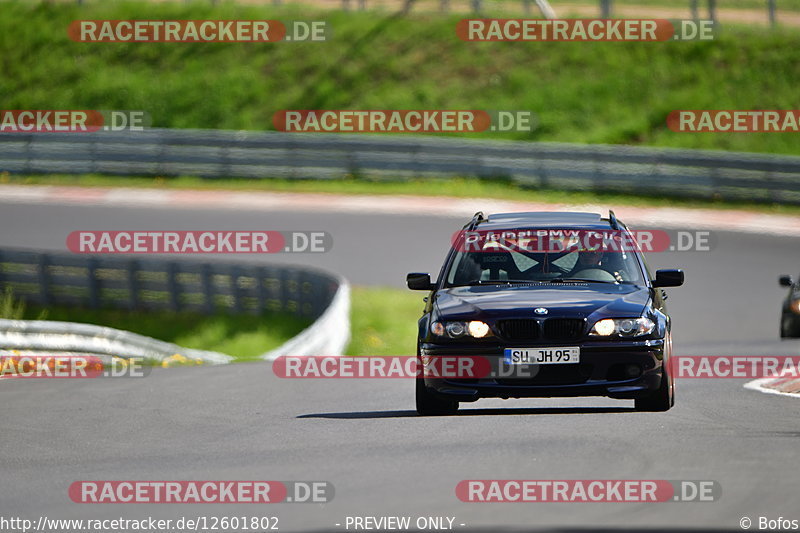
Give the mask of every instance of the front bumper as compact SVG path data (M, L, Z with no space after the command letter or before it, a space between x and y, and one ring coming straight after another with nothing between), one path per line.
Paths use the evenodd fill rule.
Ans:
M581 362L577 364L543 365L525 365L523 369L506 365L503 361L503 352L506 347L523 347L518 344L511 346L465 345L420 343L420 354L425 361L439 357L480 356L490 360L493 372L490 376L471 379L455 378L423 377L426 387L434 393L452 400L468 402L484 398L565 397L602 396L621 399L635 399L651 395L660 386L664 367L664 339L642 341L568 342L559 345L581 346ZM514 370L522 370L521 374L514 375ZM634 368L638 368L636 375L632 375ZM531 347L546 347L541 345L531 345Z

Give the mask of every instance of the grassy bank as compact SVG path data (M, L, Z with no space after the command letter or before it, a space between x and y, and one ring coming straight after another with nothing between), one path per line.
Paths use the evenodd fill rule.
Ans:
M352 293L352 339L347 351L347 355L414 355L417 335L417 321L421 316L424 304L422 300L424 296L422 292L389 288L354 287Z
M532 140L670 146L800 154L800 145L793 134L678 134L666 129L665 116L674 109L791 109L796 107L796 80L800 78L800 35L796 31L726 26L717 40L711 42L619 43L467 43L456 39L453 28L460 15L418 14L402 17L365 12L311 11L291 7L218 5L208 3L130 4L122 2L49 4L5 1L0 14L0 91L3 109L138 109L150 112L155 127L270 130L273 112L283 109L409 109L525 109L537 113L540 126L531 133L484 134ZM208 44L75 43L68 39L66 29L71 20L78 19L228 19L233 18L326 19L333 28L333 39L326 43Z
M99 325L129 331L176 344L183 347L221 352L235 357L240 361L251 360L288 340L310 324L309 320L277 314L266 314L261 316L239 315L235 316L219 314L210 316L190 313L175 313L163 311L151 311L99 310L68 308L51 306L44 308L34 305L27 305L6 292L0 295L0 318L64 321Z

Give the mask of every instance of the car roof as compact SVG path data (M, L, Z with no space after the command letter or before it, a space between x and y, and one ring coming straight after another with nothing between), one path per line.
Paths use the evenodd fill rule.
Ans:
M506 213L490 214L487 219L480 222L476 229L485 230L497 230L519 228L545 228L552 227L556 228L575 227L589 229L608 229L612 226L608 219L603 219L600 214L587 212L520 212L516 213Z

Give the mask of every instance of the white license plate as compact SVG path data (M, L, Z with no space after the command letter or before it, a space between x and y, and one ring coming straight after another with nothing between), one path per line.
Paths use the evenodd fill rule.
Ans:
M534 364L574 364L580 362L580 347L546 347L544 348L506 348L504 351L504 362L509 365Z

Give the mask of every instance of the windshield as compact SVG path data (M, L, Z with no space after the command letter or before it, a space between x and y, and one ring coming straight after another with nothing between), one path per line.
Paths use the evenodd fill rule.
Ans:
M645 280L638 262L633 251L574 250L533 252L516 250L502 244L489 242L476 251L458 251L445 277L447 286L476 285L498 283L510 283L584 281L607 283L645 285Z

